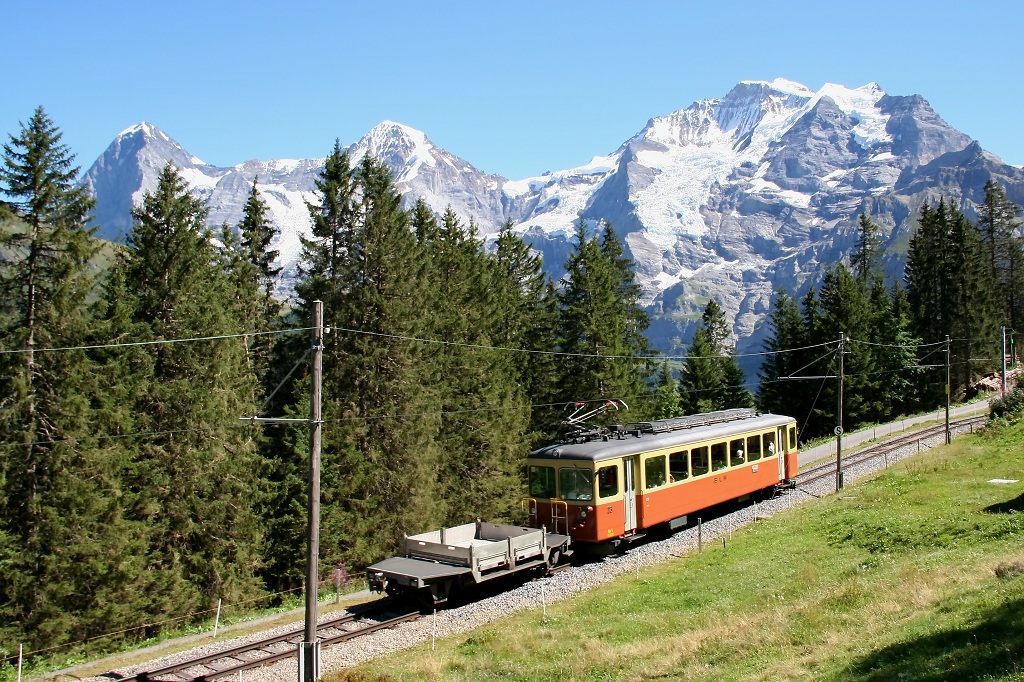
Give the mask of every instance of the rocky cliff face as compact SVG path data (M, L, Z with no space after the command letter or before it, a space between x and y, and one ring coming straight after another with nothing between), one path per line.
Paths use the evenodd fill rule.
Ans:
M465 220L472 218L483 236L493 235L508 220L544 255L550 274L560 278L573 225L580 218L612 222L633 256L654 320L651 336L655 346L667 350L689 340L708 298L715 298L732 317L739 352L758 350L774 291L783 288L798 296L830 265L847 258L855 238L858 216L864 211L882 227L888 251L887 269L892 277L901 277L904 251L920 205L941 195L955 198L969 214L990 176L1004 185L1011 200L1024 204L1024 172L1006 165L944 122L920 96L891 97L874 84L855 89L829 84L815 92L797 83L778 81L738 83L724 98L704 100L666 116L653 119L618 149L581 167L514 181L488 174L432 144L423 133L393 122L382 122L349 149L354 164L367 152L386 161L410 207L420 196L438 213L450 205ZM195 191L209 202L211 224L237 223L250 186L255 179L282 234L276 244L287 272L292 272L300 253L299 236L309 230L305 201L315 201L313 184L323 159L249 161L230 168L215 168L194 157L154 126L143 123L120 134L84 177L97 196L96 220L104 237L123 238L130 226L130 207L155 186L156 175L167 161L175 164Z

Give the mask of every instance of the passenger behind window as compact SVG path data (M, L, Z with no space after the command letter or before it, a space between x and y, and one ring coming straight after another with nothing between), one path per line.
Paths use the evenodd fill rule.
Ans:
M670 482L680 481L688 478L687 451L682 451L670 454L669 459L669 478Z
M653 457L645 461L645 478L647 488L654 488L662 486L666 483L666 459L664 455Z
M737 466L745 463L743 446L744 448L744 439L738 439L730 442L730 460L731 466Z

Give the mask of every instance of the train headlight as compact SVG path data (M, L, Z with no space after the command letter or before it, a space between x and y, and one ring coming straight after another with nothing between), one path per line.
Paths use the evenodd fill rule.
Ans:
M587 513L586 509L581 509L580 514L580 518L584 518L585 519L587 515Z

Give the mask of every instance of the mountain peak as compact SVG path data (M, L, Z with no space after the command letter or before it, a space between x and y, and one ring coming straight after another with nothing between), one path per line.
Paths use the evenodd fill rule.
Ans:
M802 84L782 78L777 78L772 81L748 80L741 81L736 87L745 86L759 86L763 89L785 94L790 94L805 97L810 97L814 95L814 92Z
M422 165L436 166L439 151L423 132L400 123L385 120L375 126L354 145L353 159L358 160L366 153L381 160L395 170L395 181L408 181L415 177Z
M199 166L208 165L202 160L186 152L182 146L158 127L146 121L142 121L123 130L108 148L105 154L121 155L123 151L153 145L160 149L159 154L168 156L179 168L183 165L195 165Z
M363 136L357 146L370 146L376 148L385 148L397 146L410 146L415 147L422 146L434 148L433 144L429 141L423 132L409 126L389 120L385 120L375 126Z
M158 137L162 137L165 139L169 139L167 135L156 126L146 121L142 121L121 131L117 137L127 137L140 132L147 136Z

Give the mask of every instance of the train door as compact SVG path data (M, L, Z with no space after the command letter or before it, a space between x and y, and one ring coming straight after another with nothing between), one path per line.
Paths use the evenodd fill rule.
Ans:
M638 457L628 457L623 459L624 475L624 513L625 523L624 532L629 533L635 530L637 525L636 502L636 483L638 468Z
M778 481L786 481L785 462L785 455L788 450L788 444L786 438L786 432L785 427L777 427L776 440L778 455Z

